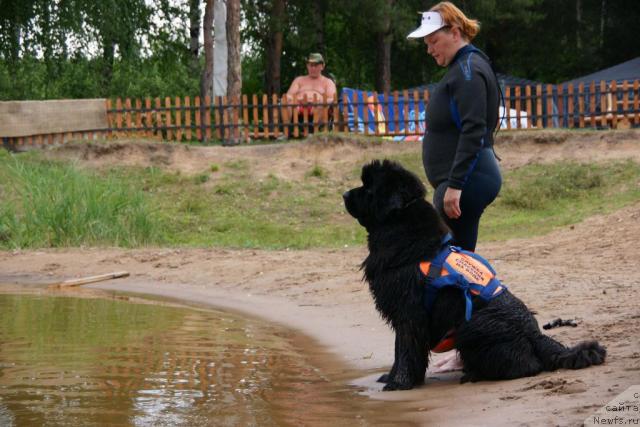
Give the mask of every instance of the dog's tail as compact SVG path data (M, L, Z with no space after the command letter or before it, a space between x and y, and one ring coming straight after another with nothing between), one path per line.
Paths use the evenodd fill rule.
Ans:
M567 347L556 341L552 338L540 333L533 343L535 353L542 362L545 370L550 371L562 368L567 369L582 369L594 365L598 365L604 362L606 355L606 349L600 345L597 341L588 341L582 342L572 347Z

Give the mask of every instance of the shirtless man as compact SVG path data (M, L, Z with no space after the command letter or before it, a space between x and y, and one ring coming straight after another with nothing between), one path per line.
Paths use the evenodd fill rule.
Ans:
M306 63L308 75L296 77L292 83L286 95L289 102L297 101L301 103L305 102L305 94L307 102L323 102L325 93L327 96L327 102L333 102L336 95L336 87L333 81L322 74L325 64L323 57L320 53L311 53L308 57Z
M314 117L323 117L322 110L324 107L312 104L320 104L325 102L324 97L326 94L326 103L332 104L336 98L336 87L333 81L322 74L325 64L323 57L320 53L312 53L306 58L306 63L308 74L304 76L300 76L295 78L285 96L286 100L286 104L290 107L283 110L283 117L285 122L289 123L296 120L290 120L297 116L297 122L308 126L308 132L313 134L313 125ZM297 105L294 116L294 108L290 108Z

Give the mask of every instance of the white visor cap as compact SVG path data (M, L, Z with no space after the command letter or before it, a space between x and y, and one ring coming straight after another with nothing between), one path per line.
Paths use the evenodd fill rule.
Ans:
M421 38L426 36L446 26L441 16L438 12L430 11L428 12L422 12L422 18L420 27L415 30L408 35L407 38Z

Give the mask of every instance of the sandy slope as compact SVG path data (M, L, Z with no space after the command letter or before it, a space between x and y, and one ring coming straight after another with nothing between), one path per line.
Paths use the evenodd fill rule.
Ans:
M132 273L131 277L98 285L104 289L117 289L164 295L241 311L296 328L318 340L353 368L377 372L357 380L376 398L399 401L405 416L426 425L580 425L585 418L631 385L640 384L640 249L640 203L609 215L597 216L546 236L479 245L478 251L491 261L508 287L535 311L541 324L559 317L577 319L578 327L553 329L549 333L568 345L591 337L600 340L610 351L606 365L579 371L559 371L519 380L458 385L459 373L428 376L427 385L408 392L379 393L374 378L392 364L393 336L375 311L358 267L365 254L364 247L313 251L265 251L155 248L135 250L104 248L0 252L0 284L37 278L51 280L125 270ZM233 157L233 150L244 150L242 156L260 163L260 151L281 150L275 158L282 176L295 178L298 162L322 162L327 167L339 168L356 159L403 150L419 150L418 145L383 145L364 147L346 143L320 144L316 141L311 144L300 143L289 147L242 147L235 149L174 149L164 165L197 171L213 158ZM539 133L528 139L506 135L498 147L505 169L528 163L563 158L589 159L640 158L639 133L586 133L576 140L546 134L544 143L532 140L543 134ZM113 154L85 155L86 162L115 162ZM310 155L299 156L306 144ZM140 150L126 145L123 150ZM181 155L179 163L171 159ZM141 154L140 161L150 161Z

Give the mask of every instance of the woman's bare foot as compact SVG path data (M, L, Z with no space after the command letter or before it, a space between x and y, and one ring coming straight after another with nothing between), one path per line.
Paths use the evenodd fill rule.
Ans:
M457 351L454 350L444 355L441 359L434 363L429 366L428 371L431 373L440 373L456 371L462 370L463 366L462 361Z

